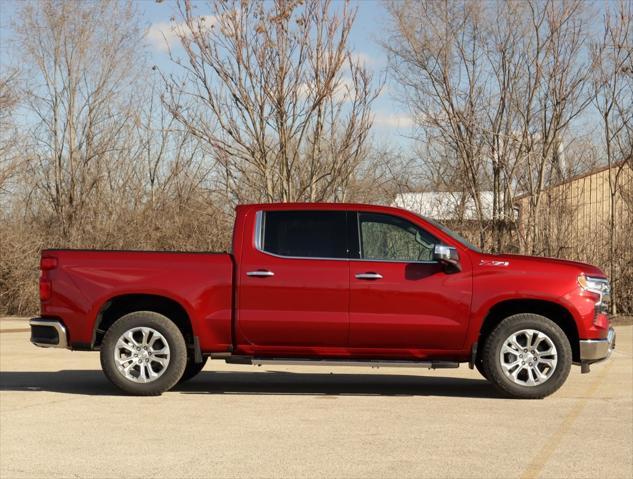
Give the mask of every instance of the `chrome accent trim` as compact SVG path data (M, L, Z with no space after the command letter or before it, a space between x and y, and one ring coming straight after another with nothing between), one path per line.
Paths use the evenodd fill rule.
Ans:
M595 340L579 340L580 352L580 358L581 362L587 361L592 362L598 362L607 359L615 348L615 344L616 334L614 329L610 326L607 338Z
M69 348L66 329L64 325L60 321L54 320L50 320L38 318L34 318L29 321L29 326L36 326L49 327L55 329L57 333L58 337L58 344L43 343L31 340L32 344L39 347L48 348Z
M359 273L355 275L355 278L359 279L368 280L376 280L381 279L384 277L382 275L378 273L369 272L367 273Z
M263 238L262 239L263 233L263 210L256 211L255 222L255 236L254 238L255 248L260 251L262 250Z
M245 274L250 277L270 277L274 276L274 272L270 271L250 271Z
M251 364L256 366L269 365L289 365L312 366L337 366L360 367L370 367L374 368L387 367L419 367L431 369L448 368L458 368L460 363L449 361L419 361L377 360L323 360L301 359L284 359L252 358Z
M263 216L264 210L260 210L256 212L255 224L254 241L256 250L263 254L282 259L303 260L314 260L343 261L366 262L392 263L415 264L438 264L438 261L430 260L426 260L422 261L418 260L414 261L390 260L369 259L359 258L342 258L320 257L285 256L269 252L264 250L262 242L263 232L263 225L264 221Z

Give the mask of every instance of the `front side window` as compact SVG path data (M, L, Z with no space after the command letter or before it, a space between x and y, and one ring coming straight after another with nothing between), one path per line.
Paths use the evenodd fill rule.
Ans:
M368 260L381 260L411 262L432 260L434 245L438 243L437 239L419 227L408 221L398 217L384 214L364 213L358 214L361 248L361 258Z
M263 223L263 251L283 256L317 258L347 258L347 229L346 212L342 211L270 211L265 213Z

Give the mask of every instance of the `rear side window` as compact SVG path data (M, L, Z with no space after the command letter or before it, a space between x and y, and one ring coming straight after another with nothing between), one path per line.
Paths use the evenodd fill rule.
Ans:
M263 224L263 247L264 251L283 256L319 258L347 258L347 247L346 243L347 231L346 212L342 211L271 211L265 213Z

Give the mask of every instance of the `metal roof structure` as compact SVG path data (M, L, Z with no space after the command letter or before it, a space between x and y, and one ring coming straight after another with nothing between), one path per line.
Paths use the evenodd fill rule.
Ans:
M392 206L403 208L426 217L438 220L479 220L474 201L471 195L463 192L414 192L412 193L402 193L397 195L392 204ZM491 220L493 211L493 192L489 191L482 191L480 195L483 210L484 220Z

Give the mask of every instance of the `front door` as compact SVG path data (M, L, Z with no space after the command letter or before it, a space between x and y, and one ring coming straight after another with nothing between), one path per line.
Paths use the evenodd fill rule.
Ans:
M259 211L253 247L245 247L239 270L237 341L244 353L309 353L312 348L341 348L347 346L349 295L349 262L347 258L347 213L343 211Z
M358 212L357 228L360 246L359 259L350 261L350 348L378 348L397 356L419 356L422 350L458 349L462 346L467 328L468 314L472 290L470 272L465 271L449 273L445 272L441 264L432 260L433 246L440 242L421 227L403 218L392 215Z

